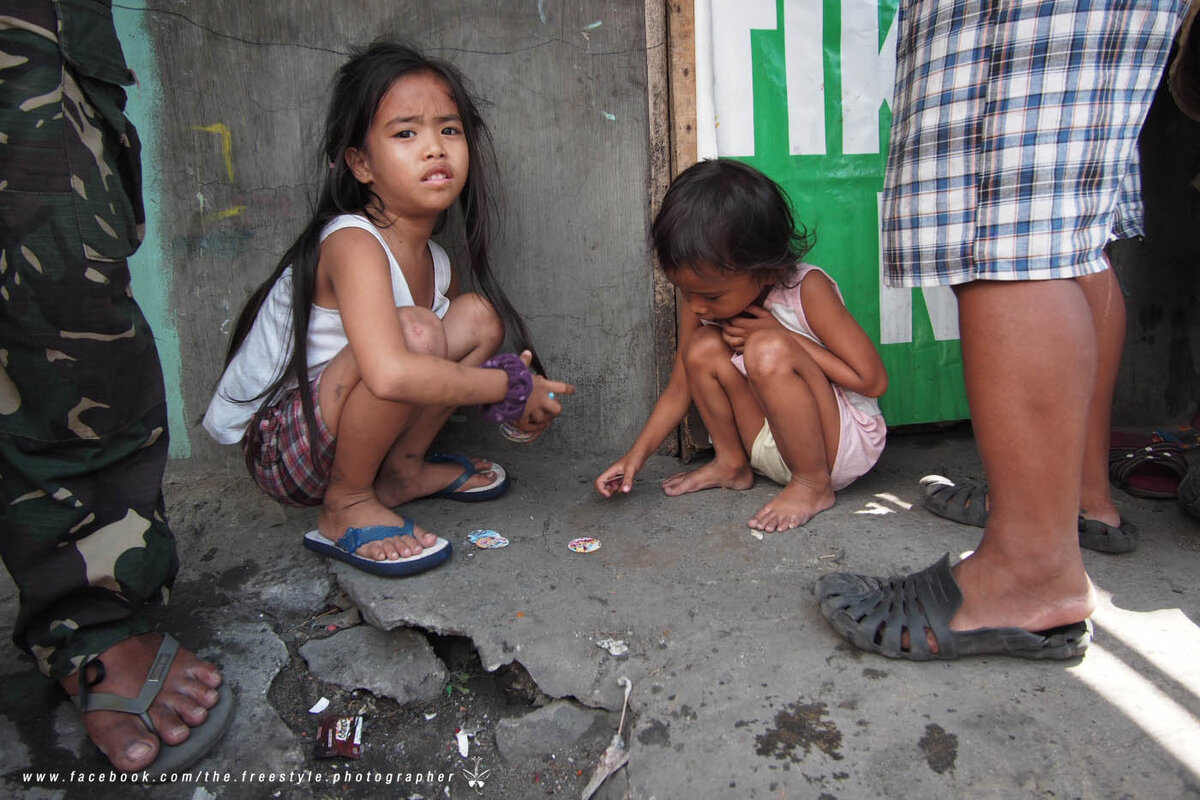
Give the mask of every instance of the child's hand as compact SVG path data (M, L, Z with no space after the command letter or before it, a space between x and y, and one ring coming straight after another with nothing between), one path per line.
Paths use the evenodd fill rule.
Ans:
M632 491L634 478L641 465L626 456L607 469L594 480L595 489L606 498L616 493L628 493Z
M781 323L768 311L764 307L757 305L751 305L744 310L741 315L725 320L722 326L722 338L729 347L736 352L741 353L744 348L746 338L754 331L782 327Z
M533 377L533 389L526 403L524 415L513 426L525 432L540 432L545 430L562 411L562 407L557 398L574 394L575 390L573 385L558 381L553 381L536 374ZM520 354L520 358L528 367L533 355L527 350Z

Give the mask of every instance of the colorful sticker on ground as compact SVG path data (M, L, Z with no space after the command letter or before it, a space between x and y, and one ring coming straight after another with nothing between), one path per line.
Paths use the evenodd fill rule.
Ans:
M508 546L509 540L495 531L489 529L473 530L468 536L468 540L477 547L483 549L495 549Z
M589 553L600 549L601 545L600 541L592 537L582 537L571 540L568 544L568 548L574 552L581 553Z

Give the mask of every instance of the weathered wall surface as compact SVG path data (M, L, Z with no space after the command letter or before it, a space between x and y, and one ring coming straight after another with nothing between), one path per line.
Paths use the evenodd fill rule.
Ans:
M131 90L131 109L147 144L151 235L135 263L135 290L158 330L172 408L173 455L237 463L235 448L218 448L196 424L219 373L232 317L304 223L319 170L316 150L330 78L352 46L389 33L457 63L473 80L495 135L506 202L493 260L511 298L525 314L550 372L579 386L563 418L538 447L618 455L630 443L653 403L655 392L651 262L646 244L648 180L646 53L664 45L646 41L643 4L612 0L529 0L483 3L472 0L348 0L334 4L297 2L252 5L235 0L135 0L116 9L126 51L144 83ZM1164 94L1152 111L1143 140L1148 239L1119 245L1113 259L1127 291L1129 318L1125 357L1114 403L1114 424L1150 427L1187 420L1200 403L1200 269L1200 194L1191 183L1200 173L1200 123L1188 120ZM495 436L478 422L469 421L468 432Z
M1160 427L1189 420L1200 408L1200 260L1200 123L1182 114L1164 87L1153 104L1141 139L1143 194L1146 207L1146 239L1141 242L1122 242L1112 256L1126 293L1128 318L1126 344L1114 402L1114 425Z
M165 351L178 346L180 387L191 457L231 460L233 448L217 448L195 423L204 410L222 362L233 317L304 224L318 171L317 148L330 79L353 45L394 34L458 65L473 81L496 140L505 207L492 262L514 303L523 311L549 372L579 388L559 426L537 446L620 453L636 433L654 401L651 264L646 243L648 168L645 23L642 3L548 0L484 3L467 0L361 0L333 3L246 3L241 0L149 0L136 14L161 91L161 104L143 128L152 144L144 159L161 187L151 199L162 259L151 267L170 272L166 314L176 331L159 339Z

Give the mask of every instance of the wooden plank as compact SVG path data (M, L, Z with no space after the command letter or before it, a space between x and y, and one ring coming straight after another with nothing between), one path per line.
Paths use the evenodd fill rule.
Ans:
M648 225L657 212L673 174L673 143L670 59L667 1L661 0L645 0L645 20L647 51L647 90L649 133L649 182ZM677 342L675 293L673 287L662 272L650 262L653 278L653 305L652 316L654 351L654 383L657 397L665 390L673 365ZM679 455L680 439L678 432L673 436L669 436L657 450L663 455Z
M696 63L695 40L695 17L694 0L668 0L668 29L672 136L671 171L672 177L698 161L696 94L695 67ZM710 448L708 434L697 410L693 406L681 426L679 452L684 461L690 461L697 453Z

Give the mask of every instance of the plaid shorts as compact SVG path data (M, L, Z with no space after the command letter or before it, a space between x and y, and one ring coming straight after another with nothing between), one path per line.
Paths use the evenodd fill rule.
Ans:
M1102 250L1112 236L1124 237L1141 233L1140 177L1136 159L1137 138L1161 76L1176 29L1187 7L1183 0L1027 0L1002 4L990 0L902 0L898 20L897 80L890 152L883 199L883 247L889 286L923 286L964 283L974 280L1035 280L1077 277L1108 268Z
M321 505L329 481L336 440L326 426L320 411L318 396L320 375L310 383L317 428L316 452L311 448L299 387L290 390L274 403L265 404L250 422L242 443L248 469L257 485L268 495L283 504L302 507Z

